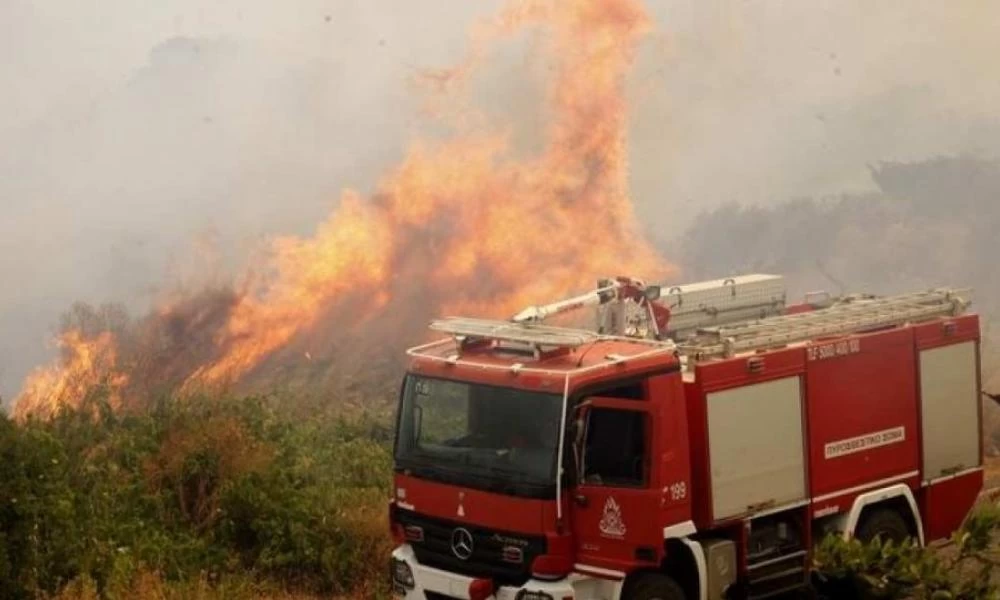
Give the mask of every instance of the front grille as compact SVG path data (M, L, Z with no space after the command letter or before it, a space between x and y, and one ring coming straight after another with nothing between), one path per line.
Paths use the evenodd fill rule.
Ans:
M416 557L420 564L476 578L488 578L500 585L522 586L531 576L530 569L534 558L546 552L545 538L482 528L445 520L431 518L407 511L396 511L396 518L404 526L415 526L423 529L423 541L410 541ZM455 529L462 527L471 533L473 541L473 553L466 561L459 558L452 552L452 536ZM521 549L523 560L517 564L503 561L504 549L513 545Z

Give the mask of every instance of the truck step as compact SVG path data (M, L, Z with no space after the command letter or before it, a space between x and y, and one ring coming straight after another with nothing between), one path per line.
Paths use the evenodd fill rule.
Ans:
M777 581L786 580L791 577L795 577L799 580L805 580L803 567L792 567L794 568L787 569L769 574L761 577L751 578L751 585L761 585Z
M808 558L806 551L798 551L772 559L749 565L748 596L749 600L761 600L801 589L808 584L808 570L806 562Z
M806 551L803 550L756 562L751 562L747 568L751 571L759 571L786 562L798 565L803 562L806 556Z

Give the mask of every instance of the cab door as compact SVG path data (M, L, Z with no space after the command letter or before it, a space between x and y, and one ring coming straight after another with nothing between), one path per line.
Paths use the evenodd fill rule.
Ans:
M651 457L657 426L647 401L607 397L590 397L583 402L576 446L577 484L570 497L577 548L578 569L584 570L588 567L606 570L627 571L638 564L657 564L662 555L663 531L659 525L660 495Z

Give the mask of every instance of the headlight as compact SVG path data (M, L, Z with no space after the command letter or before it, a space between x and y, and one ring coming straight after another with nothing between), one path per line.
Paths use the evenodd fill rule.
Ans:
M404 561L396 559L393 559L392 566L392 576L394 583L398 584L408 589L414 589L415 583L413 573L409 565Z
M553 597L547 593L539 591L532 591L522 590L516 595L516 600L553 600Z

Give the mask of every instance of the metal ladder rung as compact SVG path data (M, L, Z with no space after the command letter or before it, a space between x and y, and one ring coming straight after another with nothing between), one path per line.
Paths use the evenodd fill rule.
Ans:
M873 314L881 314L880 309L893 314L904 308L915 310L931 307L936 309L953 306L953 302L949 297L938 299L936 303L916 302L911 297L902 297L893 299L884 299L880 301L865 301L859 304L847 304L813 312L790 315L769 319L757 320L735 326L711 328L706 329L705 333L728 336L751 333L758 330L784 328L802 323L807 325L828 322L841 322L845 319L858 314L869 316Z
M734 338L748 335L765 336L770 334L777 335L784 333L815 332L819 334L825 333L827 329L841 330L845 326L849 328L853 326L862 327L876 325L880 323L897 321L901 315L921 315L925 313L938 314L941 310L937 307L925 307L893 312L878 312L874 314L861 316L845 315L838 319L820 320L814 323L790 324L790 327L773 326L751 330L750 332L738 331L721 333L719 337L724 338Z
M839 322L849 315L856 314L863 314L867 315L882 309L891 313L904 308L916 308L951 306L954 302L952 294L943 292L933 293L922 292L917 294L910 294L894 297L862 300L855 303L845 304L818 311L752 321L743 324L706 328L703 332L707 334L715 333L725 337L753 332L760 329L786 328L790 324L804 323L811 324L828 320ZM932 300L934 304L928 304L928 300Z
M959 290L935 290L884 298L866 299L812 312L756 320L737 325L702 328L697 337L680 345L681 352L703 356L730 355L735 353L803 341L826 335L841 335L883 326L891 326L937 316L960 314L967 304L958 294Z
M799 328L777 333L761 334L742 339L733 337L723 340L719 343L732 351L742 351L756 348L802 341L825 335L836 335L869 329L874 327L898 324L926 316L941 314L939 310L927 310L923 311L909 311L892 318L881 318L877 317L851 319L840 322Z

